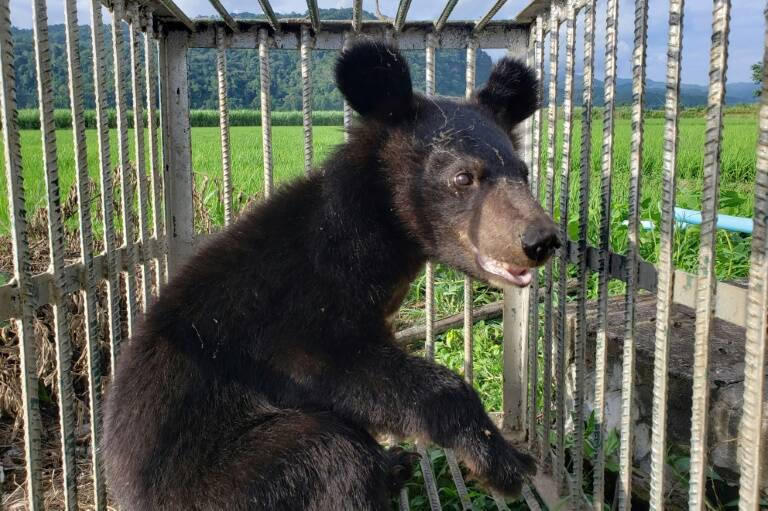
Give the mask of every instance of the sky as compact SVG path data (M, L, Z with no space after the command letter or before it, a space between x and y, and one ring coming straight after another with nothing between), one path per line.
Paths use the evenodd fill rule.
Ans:
M765 0L733 0L728 67L728 80L732 82L751 82L751 65L762 60L762 54L765 38ZM688 0L685 5L684 22L682 76L683 83L707 84L708 72L712 0ZM649 0L649 20L647 62L647 77L653 80L664 81L668 30L668 0ZM634 0L620 0L618 77L630 77L633 36ZM477 19L487 11L495 0L459 0L450 19ZM412 0L408 20L435 19L442 10L446 0ZM602 80L603 74L605 11L605 0L598 0L596 43L596 77ZM16 27L30 28L32 23L31 0L11 0L11 21ZM208 0L176 0L177 4L191 17L216 15ZM230 12L261 12L257 0L221 0ZM493 19L498 20L511 19L531 0L508 0ZM276 12L306 12L306 2L302 0L272 0L271 4ZM63 23L63 0L48 0L49 24ZM320 8L351 7L353 0L317 0ZM90 17L89 10L90 0L78 0L79 21L84 24ZM381 10L385 15L395 16L398 0L380 0ZM363 7L372 13L375 8L375 0L364 0ZM584 33L579 29L576 40L581 42ZM498 58L502 52L491 52L493 58ZM564 43L565 26L560 40ZM581 45L577 45L577 56L581 50Z

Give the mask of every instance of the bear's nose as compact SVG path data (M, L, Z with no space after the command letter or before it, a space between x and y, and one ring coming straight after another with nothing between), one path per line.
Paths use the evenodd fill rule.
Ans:
M525 230L522 237L522 245L524 253L534 262L540 263L548 259L561 244L557 230L553 227L543 227L539 225L530 225Z

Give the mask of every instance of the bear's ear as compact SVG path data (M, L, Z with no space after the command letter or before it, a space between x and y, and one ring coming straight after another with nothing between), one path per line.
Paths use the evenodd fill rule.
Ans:
M397 49L386 43L369 40L356 43L348 49L343 51L336 64L335 71L336 84L352 108L362 116L394 124L412 119L415 114L414 97L409 69L407 61Z
M474 99L489 110L493 115L497 123L508 131L527 118L539 107L538 88L538 82L532 70L525 64L517 60L506 57L498 62L493 68L487 83L480 89L474 93Z

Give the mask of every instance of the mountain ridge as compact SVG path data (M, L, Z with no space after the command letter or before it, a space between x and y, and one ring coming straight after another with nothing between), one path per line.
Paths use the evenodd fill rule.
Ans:
M258 109L260 94L258 55L255 50L230 49L228 53L227 76L230 109ZM298 51L274 50L270 52L270 92L274 111L299 110L301 106L301 82ZM215 49L191 49L188 54L190 106L194 109L217 108L217 83L215 71ZM12 32L17 82L17 103L19 108L37 108L37 93L33 35L31 29L21 29L13 27ZM320 110L339 110L343 104L333 82L333 69L337 52L317 50L312 52L313 108ZM437 93L446 96L463 96L465 89L466 52L459 50L439 50L436 54L436 71ZM69 108L64 24L49 26L53 74L54 103L56 108ZM94 97L91 58L90 26L82 25L79 31L84 90L84 103L87 108L94 108ZM750 83L734 83L726 85L726 101L729 105L758 102L754 95L755 85ZM707 86L694 84L681 84L681 102L684 107L702 106L707 104ZM424 51L408 51L404 53L410 64L415 89L424 91L425 81ZM646 105L648 109L664 108L666 87L662 81L646 80ZM482 50L477 53L476 77L478 87L488 79L493 62L489 54ZM617 105L632 104L632 81L628 78L618 78L616 90ZM352 19L352 8L319 10L321 19ZM593 99L598 106L603 104L604 86L601 80L595 79ZM574 84L574 102L578 105L582 104L583 78L578 74ZM114 82L110 79L106 91L107 105L114 105ZM243 12L232 15L239 19L263 19L265 15ZM564 77L561 72L558 81L558 94L561 99L564 92ZM105 42L108 48L111 43L111 29L105 24ZM277 17L307 17L306 13L291 12ZM112 76L112 56L107 59L107 76ZM376 19L372 13L363 11L363 19ZM127 54L123 56L124 65L128 68L129 60ZM124 27L124 35L127 42L127 27Z

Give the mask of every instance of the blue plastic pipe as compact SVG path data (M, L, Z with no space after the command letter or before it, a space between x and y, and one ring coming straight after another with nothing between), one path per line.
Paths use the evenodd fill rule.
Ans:
M728 215L718 214L717 221L717 228L733 232L738 232L746 234L752 234L753 230L753 218L748 218ZM702 216L700 211L686 209L675 207L675 221L679 223L694 225L700 225L702 222Z
M717 228L726 230L732 232L737 232L747 234L752 234L753 230L753 219L750 218L719 214L717 220ZM679 228L684 228L690 225L701 225L702 221L702 215L700 211L675 207L675 220ZM651 220L642 220L641 225L644 230L652 230L656 228L655 222Z

